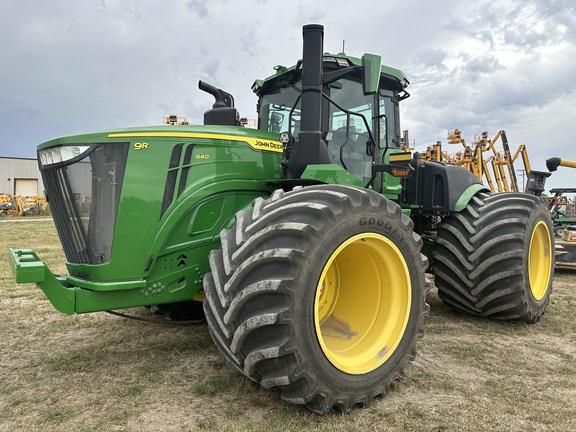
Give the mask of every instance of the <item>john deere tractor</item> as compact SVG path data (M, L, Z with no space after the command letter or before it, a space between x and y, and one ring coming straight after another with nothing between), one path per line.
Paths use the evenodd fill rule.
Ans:
M38 159L57 231L66 255L68 274L55 276L31 249L9 250L17 282L36 283L59 311L70 314L144 306L192 308L201 301L211 336L227 361L238 371L265 388L278 388L281 398L322 414L334 409L346 411L387 392L391 383L402 377L406 363L414 359L416 342L423 334L423 317L428 312L426 272L433 273L443 303L458 311L493 319L536 323L549 302L554 266L551 218L539 196L521 193L492 194L470 171L447 163L421 161L418 153L404 152L400 131L399 102L408 97L406 77L401 71L382 65L380 56L366 53L360 58L339 54L323 54L323 26L309 25L303 27L303 58L291 67L277 66L273 75L252 85L257 98L258 130L241 127L231 94L201 81L199 87L215 96L214 106L204 114L204 124L132 128L58 138L38 146Z

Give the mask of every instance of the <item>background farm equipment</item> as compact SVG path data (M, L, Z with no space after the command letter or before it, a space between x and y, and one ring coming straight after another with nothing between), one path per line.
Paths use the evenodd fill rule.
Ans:
M569 225L562 229L561 234L556 238L555 243L556 266L561 267L576 268L576 225Z
M531 170L527 149L524 144L520 145L513 156L504 130L500 130L493 138L489 139L487 131L475 135L472 145L468 145L462 136L462 132L458 128L448 131L448 144L453 145L461 144L463 148L456 152L450 152L443 150L441 141L427 148L423 155L423 160L451 163L469 170L480 180L486 182L492 192L515 192L524 191L524 188L519 186L514 164L520 155L523 163L524 176L528 176ZM498 149L496 144L500 141L502 145L502 150Z
M0 214L9 215L27 216L28 215L39 215L46 208L46 201L44 196L23 196L8 194L0 194Z
M567 194L576 194L576 188L557 188L549 190L553 195L549 200L549 204L554 224L556 237L555 242L556 266L561 267L576 268L576 198L567 196ZM556 171L560 166L572 168L576 168L576 162L569 160L554 157L546 160L546 166L550 172Z
M573 194L576 194L576 188L555 188L550 190L551 196L545 198L550 207L555 229L556 236L561 237L565 228L571 225L576 225L576 199Z

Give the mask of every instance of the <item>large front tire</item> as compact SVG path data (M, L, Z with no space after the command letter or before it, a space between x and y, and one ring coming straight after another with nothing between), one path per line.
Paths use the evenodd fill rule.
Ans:
M534 323L542 317L549 302L554 271L553 226L549 211L540 198L522 193L507 193L493 194L481 193L476 195L462 212L453 214L443 220L438 226L432 267L435 274L435 283L439 291L439 295L446 305L461 312L488 317L494 319Z
M427 266L426 258L420 252L422 241L412 230L412 223L396 204L371 191L351 187L326 185L306 188L287 193L276 191L269 200L257 200L251 210L237 214L235 228L221 232L222 248L210 254L211 271L204 279L206 297L204 307L211 334L217 346L236 369L266 388L278 388L284 400L305 406L319 414L335 408L346 412L355 405L364 405L377 396L387 392L391 382L401 377L406 363L414 358L416 340L423 335L422 320L428 308L425 302L426 286L424 273Z

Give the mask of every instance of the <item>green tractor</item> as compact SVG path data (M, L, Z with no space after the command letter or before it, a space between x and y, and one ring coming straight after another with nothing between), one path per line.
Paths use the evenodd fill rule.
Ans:
M535 194L513 193L493 194L467 170L448 164L422 161L417 153L404 152L400 131L399 102L409 96L403 72L381 65L380 57L369 53L357 58L341 54L323 54L323 26L309 25L303 27L303 59L291 67L276 66L274 75L253 84L258 100L258 130L241 127L231 94L200 81L200 88L214 95L214 107L205 113L203 126L183 125L123 129L54 139L38 146L38 159L57 231L66 256L68 274L57 276L30 249L10 249L11 262L18 283L37 283L57 310L69 314L156 305L162 310L193 310L202 305L212 339L230 364L245 376L267 388L278 389L282 399L324 414L333 409L345 412L387 392L392 382L402 377L406 363L414 359L416 342L423 334L423 316L428 312L426 272L433 273L440 297L447 306L461 312L495 319L534 323L542 316L549 301L554 268L553 225L545 203Z

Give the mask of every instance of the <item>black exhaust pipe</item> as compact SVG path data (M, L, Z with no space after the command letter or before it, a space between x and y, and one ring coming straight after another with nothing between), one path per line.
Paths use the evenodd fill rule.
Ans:
M295 143L288 162L288 169L291 177L296 178L300 177L309 164L326 164L330 163L327 147L322 138L321 122L322 118L322 86L323 42L324 30L323 25L311 24L303 27L303 47L302 80L301 113L300 132Z

